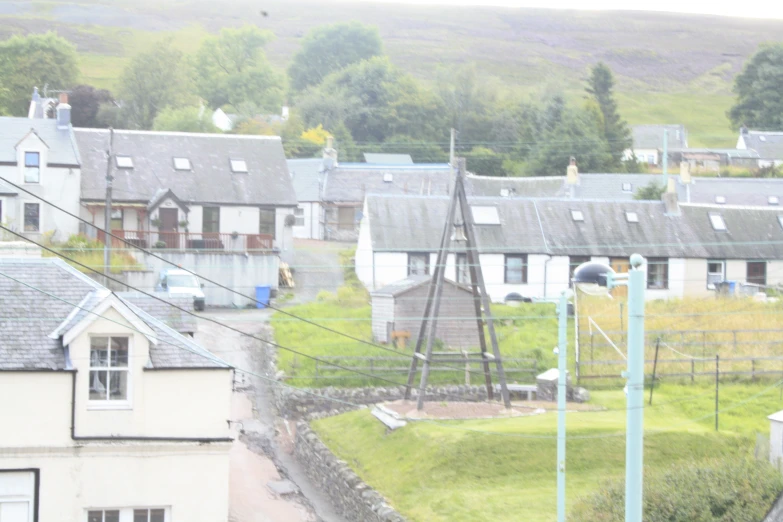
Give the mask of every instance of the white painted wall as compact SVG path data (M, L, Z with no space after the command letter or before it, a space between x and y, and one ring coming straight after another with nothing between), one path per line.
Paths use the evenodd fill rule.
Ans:
M294 238L313 239L323 240L323 211L319 202L300 202L298 207L304 211L304 225L300 226L294 226L292 232Z
M783 458L783 422L780 421L770 420L770 456L769 454L770 463L780 470L783 467L781 461Z
M40 470L39 521L86 522L89 508L165 507L170 509L170 522L224 522L228 520L229 455L230 443L207 444L117 443L86 443L79 447L16 448L4 446L0 451L0 468L36 468Z
M0 166L0 175L20 185L34 194L75 214L79 215L80 179L80 168L48 167L48 147L35 134L30 134L17 145L17 166ZM29 233L30 239L40 239L43 233L54 231L54 240L66 240L70 235L78 233L79 227L78 220L68 216L50 205L46 204L32 196L11 188L15 192L20 192L16 197L2 196L2 222L14 230L22 232L23 226L23 203L40 203L40 233ZM24 164L25 152L38 152L40 163L40 183L24 183Z

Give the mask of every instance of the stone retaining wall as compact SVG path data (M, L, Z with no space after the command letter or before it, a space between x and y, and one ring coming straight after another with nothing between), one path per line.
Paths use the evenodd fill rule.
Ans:
M345 462L337 458L312 430L306 422L298 422L296 429L295 455L309 477L320 490L327 493L333 504L344 518L351 521L374 522L405 522L405 518L387 504L384 498L360 479Z

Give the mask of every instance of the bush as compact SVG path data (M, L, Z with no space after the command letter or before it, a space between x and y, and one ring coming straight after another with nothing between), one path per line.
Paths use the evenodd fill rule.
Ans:
M724 459L703 463L677 464L670 471L654 474L646 473L644 480L644 522L755 522L763 518L774 502L783 485L783 476L766 462L741 459L729 460ZM600 492L578 502L571 514L571 519L585 522L622 522L624 518L624 482L617 481L603 486Z
M85 252L93 250L102 250L104 247L103 243L96 240L93 240L86 236L81 234L74 234L69 237L62 247L63 251L67 252L68 251Z
M335 295L330 292L325 290L320 290L316 296L316 301L321 302L329 301L330 300L334 299Z

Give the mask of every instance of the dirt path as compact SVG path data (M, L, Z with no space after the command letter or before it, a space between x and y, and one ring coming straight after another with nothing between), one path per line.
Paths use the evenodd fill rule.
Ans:
M232 402L232 424L236 440L231 451L230 490L230 522L344 522L335 513L328 499L313 487L292 454L292 428L277 417L271 404L267 380L238 372L235 381L235 391ZM206 321L200 321L196 340L233 365L262 374L264 352L260 342ZM238 310L231 311L207 312L210 317L245 331L262 337L268 333L267 323L270 313L266 310Z

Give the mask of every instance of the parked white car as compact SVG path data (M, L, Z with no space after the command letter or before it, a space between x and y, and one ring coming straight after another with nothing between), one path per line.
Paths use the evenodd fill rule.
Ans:
M203 291L203 286L195 276L184 270L178 269L162 270L158 286L156 290L166 292L170 295L189 295L193 297L194 310L201 311L205 310L205 295Z

